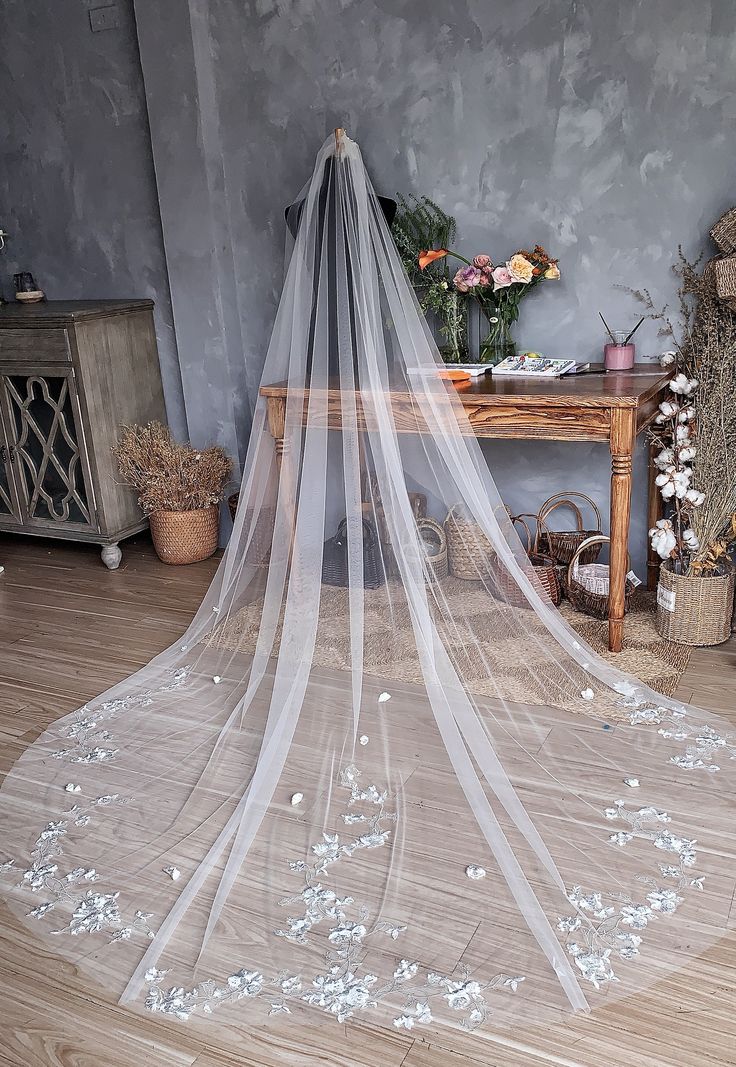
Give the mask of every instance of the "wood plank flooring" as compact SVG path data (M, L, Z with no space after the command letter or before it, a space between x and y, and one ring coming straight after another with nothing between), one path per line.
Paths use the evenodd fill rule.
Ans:
M407 1033L390 1034L365 1027L270 1025L256 1029L182 1026L139 1016L111 1003L71 965L55 958L0 905L0 1067L354 1067L602 1067L725 1067L736 1062L736 938L721 941L682 972L646 995L558 1026L524 1030L488 1039L452 1031L430 1044ZM184 630L216 567L216 559L186 568L168 568L157 560L145 536L127 544L119 572L107 572L94 548L18 538L0 540L0 659L0 772L5 771L45 726L119 680L169 644ZM716 649L695 651L677 695L736 719L736 640Z

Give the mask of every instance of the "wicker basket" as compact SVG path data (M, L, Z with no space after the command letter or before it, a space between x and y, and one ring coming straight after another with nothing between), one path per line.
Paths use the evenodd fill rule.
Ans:
M537 550L562 565L569 566L580 545L591 538L601 536L601 517L598 507L591 498L581 492L571 491L552 495L541 507L538 516L538 523L545 528L539 536ZM578 528L573 531L563 531L549 530L547 520L553 512L562 507L567 507L574 513ZM585 529L582 514L575 500L582 500L591 508L595 516L596 525L594 529ZM581 564L594 563L600 554L601 542L597 541L591 543L579 558Z
M539 538L542 525L539 521L537 516L529 513L521 513L515 516L511 516L511 520L514 525L520 525L525 534L526 542L525 547L536 578L544 591L555 606L560 604L562 597L562 583L559 572L559 567L551 557L547 556L539 551ZM502 572L496 574L495 583L501 589L507 584L512 584L519 592L517 583L510 577L504 568ZM536 523L536 530L533 536L527 519L534 519ZM522 595L524 605L528 604L527 598Z
M722 643L730 638L736 574L732 568L726 574L709 577L684 576L675 574L664 562L660 568L657 602L656 626L660 635L670 641L690 646L708 646Z
M736 255L714 260L715 285L718 297L730 307L736 310Z
M477 523L461 514L461 505L452 505L444 523L447 545L449 571L452 576L469 581L488 581L493 575L495 555L491 542Z
M438 581L448 577L448 555L446 535L442 525L429 517L422 517L417 520L417 528L421 539L427 546L426 556L432 580Z
M726 212L713 227L710 232L711 237L718 246L721 252L728 255L736 251L736 207Z
M219 525L219 505L213 505L209 507L187 511L155 511L149 516L150 526L154 547L160 559L166 564L177 565L189 564L203 560L214 554L218 547Z
M569 565L567 574L566 589L568 598L575 608L582 613L604 620L608 618L609 608L610 569L608 565L596 563L581 564L589 546L584 541L578 548ZM630 609L631 601L636 585L627 576L625 591L625 612ZM599 552L603 543L610 543L610 538L603 535L595 535L588 540L595 540Z

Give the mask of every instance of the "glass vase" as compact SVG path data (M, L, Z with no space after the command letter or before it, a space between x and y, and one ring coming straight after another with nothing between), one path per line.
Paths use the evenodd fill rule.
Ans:
M511 331L511 323L500 316L490 315L489 320L489 331L487 336L480 341L478 363L496 366L506 358L516 354L515 344Z

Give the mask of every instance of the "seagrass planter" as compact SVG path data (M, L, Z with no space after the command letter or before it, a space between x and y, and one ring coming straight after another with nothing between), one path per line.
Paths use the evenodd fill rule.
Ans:
M213 505L209 507L187 511L160 511L152 512L149 517L151 533L154 547L160 559L165 563L173 565L189 564L203 560L213 555L218 546L219 526L219 505Z
M676 575L667 564L663 563L660 568L657 602L656 627L661 636L673 642L690 646L709 646L719 644L729 639L731 631L736 573L732 568L722 575L704 577Z

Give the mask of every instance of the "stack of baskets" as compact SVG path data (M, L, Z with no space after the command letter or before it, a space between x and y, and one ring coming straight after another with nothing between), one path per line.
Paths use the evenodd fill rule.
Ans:
M736 208L732 208L718 220L711 230L711 236L719 248L721 255L712 261L708 266L713 268L717 294L731 309L736 310Z
M538 514L523 513L509 518L522 531L530 566L527 572L555 605L559 605L564 591L577 610L600 619L608 618L609 580L609 565L597 562L603 545L609 543L609 538L601 533L601 514L594 501L585 494L571 491L554 495L544 502ZM463 514L458 505L450 509L445 524L449 572L455 577L471 581L482 580L488 584L498 599L512 606L528 607L528 600L515 578L502 564L489 539L477 523ZM568 530L551 530L547 521L552 513L563 508L572 510L576 529ZM625 604L628 611L636 584L627 578ZM593 513L594 525L589 529L583 517L582 505L587 505ZM531 520L537 524L532 536Z

